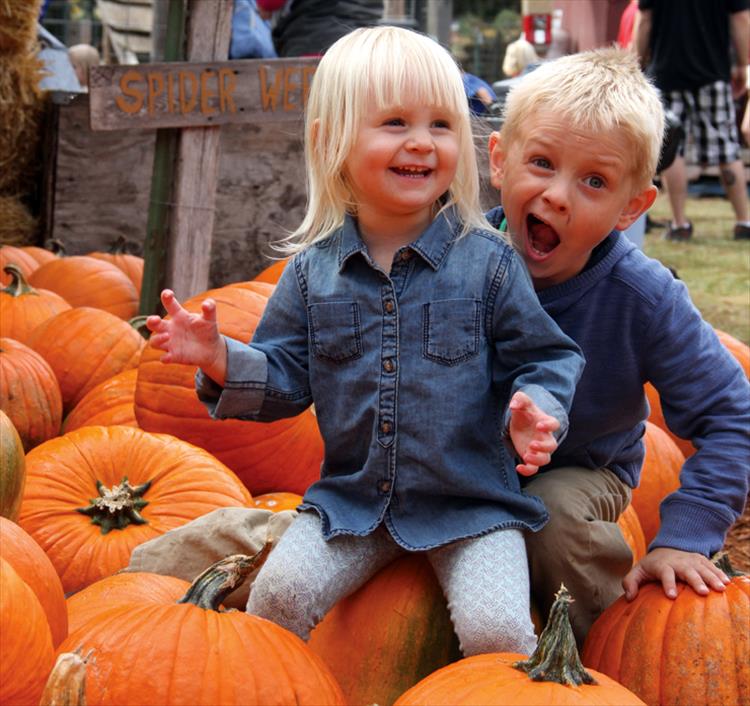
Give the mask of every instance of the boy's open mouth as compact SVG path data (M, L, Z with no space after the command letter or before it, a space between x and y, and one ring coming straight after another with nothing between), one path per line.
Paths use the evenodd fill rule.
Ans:
M540 255L546 255L556 248L560 241L559 237L555 230L549 225L532 214L527 216L527 224L528 240L530 247L535 254Z
M427 167L407 166L403 167L391 167L391 170L400 176L415 178L423 178L429 175L433 170Z

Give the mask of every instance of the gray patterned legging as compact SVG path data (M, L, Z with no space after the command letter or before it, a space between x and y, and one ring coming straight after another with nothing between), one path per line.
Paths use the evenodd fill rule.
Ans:
M355 591L379 570L406 551L394 542L387 530L382 525L365 537L340 535L326 542L322 536L320 519L315 512L301 512L284 534L253 582L246 611L273 621L307 640L312 629L339 600ZM446 597L451 617L463 654L467 656L488 652L518 652L529 655L537 643L530 617L529 578L523 534L518 529L497 530L479 537L457 541L426 552Z

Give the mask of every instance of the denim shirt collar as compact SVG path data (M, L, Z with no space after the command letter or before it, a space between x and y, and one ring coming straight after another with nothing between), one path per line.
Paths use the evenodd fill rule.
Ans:
M406 246L421 257L433 270L437 270L448 252L452 244L458 236L459 222L454 209L450 207L437 216L417 240ZM343 271L346 264L353 255L360 253L369 259L366 246L359 233L356 218L347 214L340 232L338 258L339 272Z

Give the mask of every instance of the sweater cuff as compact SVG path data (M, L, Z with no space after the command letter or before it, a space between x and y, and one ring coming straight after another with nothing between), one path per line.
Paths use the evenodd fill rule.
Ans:
M667 547L689 552L694 552L709 557L721 549L724 543L727 532L733 522L733 517L726 513L722 513L702 505L693 503L666 499L660 507L660 529L648 548L649 552L658 547Z

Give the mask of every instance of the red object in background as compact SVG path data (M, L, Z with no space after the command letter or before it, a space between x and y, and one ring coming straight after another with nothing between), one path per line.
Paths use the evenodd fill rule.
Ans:
M542 45L549 45L551 42L551 29L552 25L551 18L551 14L527 14L522 17L522 26L524 35L527 41L537 46Z

